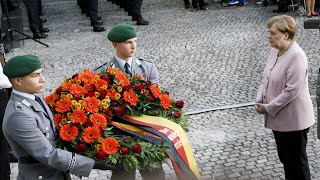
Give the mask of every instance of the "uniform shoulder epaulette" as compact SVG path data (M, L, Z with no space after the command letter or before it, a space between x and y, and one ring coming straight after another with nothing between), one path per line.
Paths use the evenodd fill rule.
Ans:
M138 57L140 58L136 58L141 61L146 61L147 62L154 63L152 62L154 61L145 59Z

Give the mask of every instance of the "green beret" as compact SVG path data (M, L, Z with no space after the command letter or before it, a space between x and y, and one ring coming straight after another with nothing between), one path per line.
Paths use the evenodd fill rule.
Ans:
M113 26L109 32L108 31L107 38L112 42L123 42L129 39L136 37L136 32L132 25L126 24L119 24L114 26Z
M9 60L5 65L3 68L3 73L9 78L11 78L22 77L30 74L36 70L41 68L41 63L37 56L31 55L24 55L22 56L17 56L10 59Z

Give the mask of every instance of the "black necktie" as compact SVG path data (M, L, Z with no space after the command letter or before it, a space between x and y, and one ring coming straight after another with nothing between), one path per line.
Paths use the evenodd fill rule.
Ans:
M39 96L35 95L35 100L42 106L44 111L49 115L47 111L46 110L45 106L42 102Z
M125 69L125 73L126 73L131 76L132 76L132 75L129 69L130 67L130 65L126 62L124 67Z

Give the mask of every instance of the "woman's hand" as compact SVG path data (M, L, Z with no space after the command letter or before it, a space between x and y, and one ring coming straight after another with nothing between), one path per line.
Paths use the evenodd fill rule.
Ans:
M267 113L266 108L265 109L266 104L262 104L261 102L256 102L255 107L256 112L260 113L258 114L263 114Z

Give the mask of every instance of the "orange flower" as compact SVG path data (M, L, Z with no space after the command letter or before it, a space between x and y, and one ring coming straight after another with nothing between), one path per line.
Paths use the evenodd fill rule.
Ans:
M108 83L105 81L101 79L100 79L95 83L95 87L99 90L106 90L108 87Z
M75 109L77 110L74 110L72 114L71 114L69 118L72 122L77 123L85 123L87 119L87 117L84 111L85 110L79 109Z
M140 74L136 74L136 75L139 80L143 80L143 78Z
M124 98L122 98L132 106L136 106L138 100L138 96L131 90L129 91L125 91L123 94Z
M81 86L77 84L73 84L70 88L70 93L76 97L80 97L85 94L87 93L86 89Z
M95 82L95 77L96 73L92 72L87 69L85 69L78 75L78 79L83 82L84 82L85 86L89 86Z
M116 70L118 69L114 68L110 67L112 66L108 66L107 71L107 73L111 75L115 75L116 74Z
M86 97L84 100L83 104L86 111L87 112L93 113L98 112L98 108L100 104L100 101L95 97Z
M88 127L83 130L83 134L82 139L83 137L84 142L89 143L91 143L95 141L95 139L97 139L101 137L101 135L99 129L92 127Z
M160 98L160 105L165 109L169 109L167 108L172 107L172 105L170 101L170 97L166 94L163 94Z
M109 154L113 154L117 153L119 147L118 142L116 139L109 137L105 139L104 139L102 143L102 149L105 153L111 155Z
M126 75L124 75L124 73L122 71L118 70L116 70L116 73L115 78L117 81L118 82L123 86L131 85L130 84L130 82Z
M54 123L57 129L59 130L60 128L60 124L58 123L62 122L62 120L66 117L63 115L59 114L55 114L54 117Z
M77 137L78 133L78 128L74 126L69 125L71 124L66 124L68 125L63 126L60 130L59 134L62 140L63 139L65 141L71 141L75 138Z
M105 128L107 124L106 119L103 115L96 113L95 113L91 115L90 120L93 124L101 128L102 129L104 129Z
M60 113L62 113L66 112L72 107L72 103L70 99L66 98L63 98L63 99L56 102L56 106L55 110Z
M158 98L162 97L161 96L160 88L156 85L152 85L150 88L151 91L154 97Z
M51 105L52 103L53 102L57 100L58 98L59 100L59 95L55 94L51 94L51 95L45 97L45 100L46 104Z
M73 85L73 82L69 80L68 80L61 85L61 90L65 91L70 90L68 89L72 86L70 85Z

